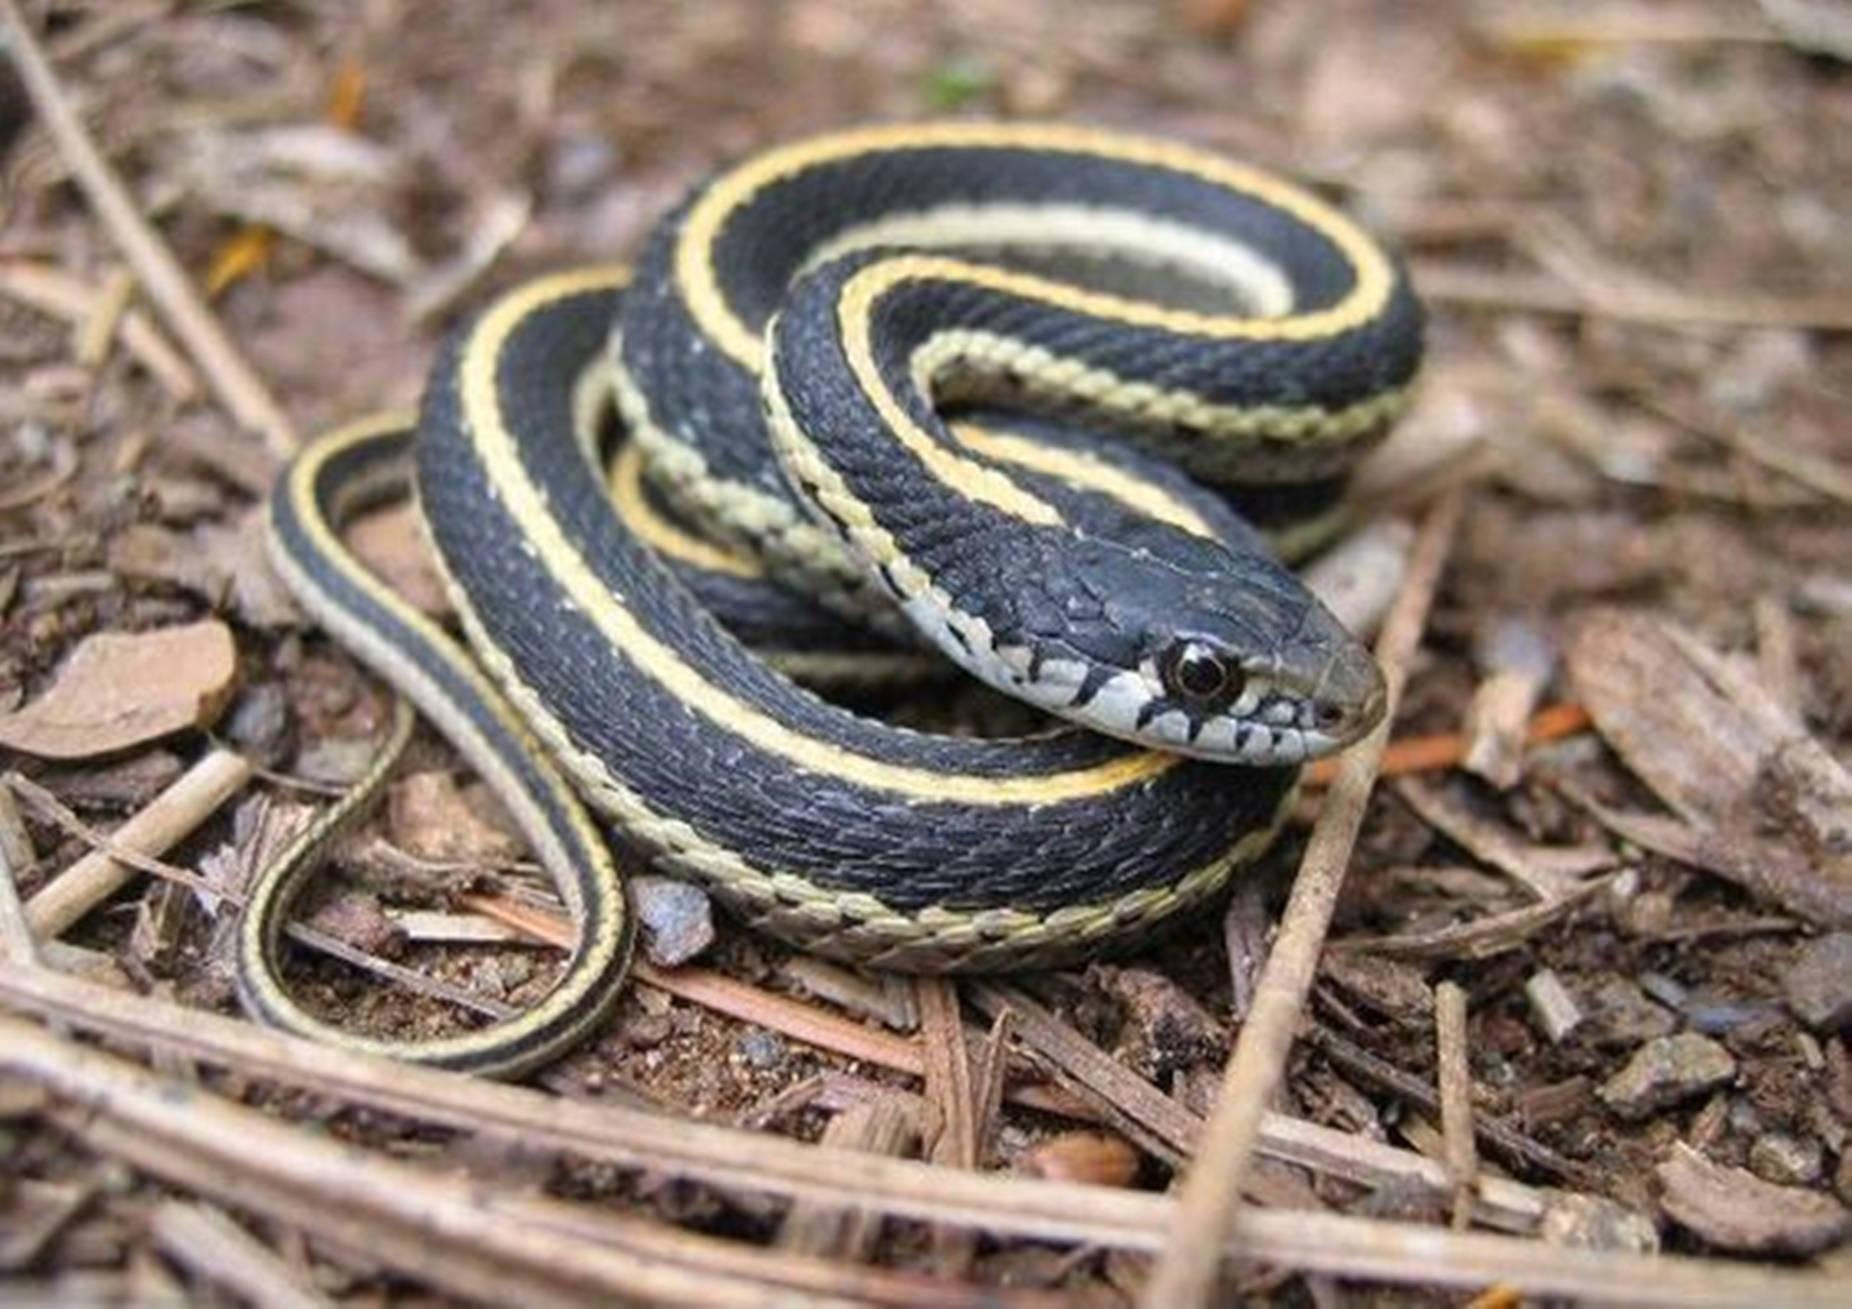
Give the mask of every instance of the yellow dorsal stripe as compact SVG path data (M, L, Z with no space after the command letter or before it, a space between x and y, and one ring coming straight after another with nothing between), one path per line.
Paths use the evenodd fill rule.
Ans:
M807 170L869 152L933 148L987 148L1054 151L1162 169L1194 177L1282 210L1326 238L1353 268L1353 287L1339 302L1323 310L1274 318L1178 314L1174 330L1269 339L1308 339L1365 323L1381 310L1394 286L1393 270L1378 246L1357 224L1304 189L1251 167L1176 143L1083 127L949 122L933 124L896 124L827 135L772 150L720 178L691 209L676 242L675 272L678 285L701 330L733 360L756 374L762 366L762 340L732 309L713 258L720 233L731 216L767 186ZM982 243L986 232L974 225L972 241Z
M459 365L465 422L492 486L565 596L636 669L716 727L804 769L925 802L955 802L993 807L1052 803L1102 795L1158 776L1176 766L1179 758L1154 752L1131 752L1096 765L1048 775L1004 777L946 773L870 757L841 744L808 736L707 679L669 644L649 631L618 595L605 585L550 511L545 496L528 477L517 452L515 434L507 427L497 391L495 364L512 332L531 314L565 298L609 289L621 283L610 271L590 270L536 281L493 305L473 330Z

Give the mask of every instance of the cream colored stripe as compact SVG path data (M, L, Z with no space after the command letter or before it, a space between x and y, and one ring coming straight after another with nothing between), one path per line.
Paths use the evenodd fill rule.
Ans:
M1216 539L1214 531L1190 506L1158 487L1088 453L1070 450L1016 434L991 430L972 423L952 423L948 426L955 439L973 452L995 460L1054 477L1112 499L1146 517L1168 523L1188 533L1208 539Z
M472 332L460 364L465 421L493 486L552 576L574 604L637 669L714 726L805 769L838 777L847 782L904 794L923 802L953 802L992 806L1051 803L1108 793L1160 774L1177 764L1176 757L1149 752L1130 753L1091 767L1045 776L994 777L943 773L865 756L838 744L807 736L704 678L675 649L647 630L625 603L604 584L552 516L545 498L526 476L496 396L495 365L508 337L528 315L556 300L618 285L611 272L588 271L540 280L518 290L491 308Z
M763 567L755 560L695 536L663 516L649 500L642 482L642 452L636 441L627 441L618 453L610 471L609 488L614 509L628 528L659 554L707 571L748 579L759 579L765 576Z
M1280 209L1327 239L1353 268L1354 285L1338 303L1323 310L1279 318L1213 317L1180 313L1166 321L1177 331L1294 340L1315 338L1364 323L1381 311L1395 283L1392 269L1380 247L1354 222L1301 188L1260 170L1176 143L1082 127L950 122L888 125L822 136L766 152L720 178L690 210L676 244L675 271L680 290L702 331L739 364L757 374L763 362L762 340L734 311L723 290L713 256L721 230L733 214L767 186L812 168L873 151L961 147L1056 151L1146 166L1192 176ZM985 233L977 230L970 239L982 242Z

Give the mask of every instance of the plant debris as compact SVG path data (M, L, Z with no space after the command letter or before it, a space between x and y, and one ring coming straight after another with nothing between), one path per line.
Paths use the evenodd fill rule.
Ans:
M625 5L545 0L483 47L484 9L399 0L354 7L171 0L0 0L0 1007L0 1264L20 1296L53 1301L1070 1303L1604 1300L1669 1304L1844 1304L1852 1155L1852 625L1852 281L1844 14L1821 2L1432 5L963 0L957 5L731 0ZM1375 788L1362 751L1317 765L1278 847L1212 912L1122 957L1014 979L903 979L842 968L745 933L680 882L634 886L642 956L607 1025L527 1088L490 1085L278 1038L239 1017L228 968L243 885L292 828L371 763L393 699L289 599L265 561L263 494L302 434L377 411L409 414L433 351L493 291L549 268L634 258L646 229L716 163L820 127L951 113L1120 125L1195 142L1310 181L1399 245L1429 308L1428 365L1407 419L1354 477L1334 547L1308 566L1356 630L1385 635L1401 690ZM576 929L494 802L447 745L421 732L385 805L337 844L295 927L290 984L316 1013L361 1033L426 1036L517 1009L546 987ZM396 589L442 621L449 605L407 506L386 504L357 520L348 543ZM944 685L857 706L943 724Z

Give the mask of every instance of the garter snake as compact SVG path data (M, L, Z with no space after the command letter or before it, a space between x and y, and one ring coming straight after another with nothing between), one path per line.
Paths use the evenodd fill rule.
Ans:
M1297 763L1357 740L1383 713L1375 664L1219 499L1099 432L1105 428L1263 505L1333 481L1395 418L1419 363L1421 314L1401 269L1357 224L1293 184L1185 146L1091 129L962 123L848 131L776 148L718 174L667 217L642 251L635 280L598 268L549 276L507 292L450 338L428 380L413 439L395 422L356 425L317 442L291 464L271 498L271 550L287 583L326 627L423 710L506 800L579 923L579 943L550 994L523 1015L422 1045L369 1041L316 1021L276 981L282 926L331 817L257 879L245 912L237 975L246 1007L282 1026L443 1066L512 1074L558 1053L597 1023L624 969L632 934L616 864L632 859L704 886L746 923L811 950L886 968L943 971L1016 967L1068 959L1202 905L1270 842L1294 791ZM895 609L935 648L984 682L1083 725L1005 741L924 735L858 716L792 684L732 636L658 550L676 533L615 512L586 398L606 386L667 510L716 542L708 568L800 585L830 610L893 625ZM474 661L392 598L339 544L340 522L409 477ZM618 836L614 855L581 800Z

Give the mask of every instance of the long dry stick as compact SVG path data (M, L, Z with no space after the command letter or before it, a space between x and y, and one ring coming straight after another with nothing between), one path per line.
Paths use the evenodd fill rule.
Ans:
M1347 756L1310 836L1275 945L1258 981L1252 1009L1225 1072L1222 1088L1195 1159L1185 1178L1175 1224L1141 1301L1148 1309L1181 1309L1208 1301L1267 1107L1279 1082L1382 755L1413 654L1418 645L1460 515L1460 491L1446 493L1423 523L1400 595L1385 622L1376 650L1387 680L1389 708L1377 730Z
M159 855L193 831L250 780L251 764L235 752L216 748L197 762L147 806L116 829L109 844L141 854ZM26 916L33 930L43 939L59 936L98 903L118 891L132 879L134 870L104 849L87 854L39 890L26 903Z
M143 218L127 190L92 141L14 0L0 0L0 14L12 58L38 115L158 311L191 355L223 404L240 423L259 432L273 453L287 457L299 443L292 425L261 379L240 353L155 229Z
M59 1121L140 1166L261 1212L282 1207L292 1223L349 1248L387 1259L397 1268L462 1292L453 1268L481 1277L477 1259L532 1279L534 1294L551 1301L596 1303L617 1298L710 1305L755 1306L782 1294L844 1304L869 1302L945 1305L976 1301L940 1281L780 1254L688 1232L647 1219L604 1213L415 1167L295 1128L196 1087L187 1089L140 1067L66 1043L22 1023L0 1020L0 1033L37 1082L82 1112L59 1114ZM288 1203L285 1197L319 1203L319 1211Z
M524 1088L492 1084L327 1047L161 1000L141 997L45 970L0 961L0 1003L175 1056L226 1067L242 1075L460 1130L498 1133L595 1161L689 1177L722 1187L866 1208L899 1217L956 1223L1003 1235L1154 1251L1171 1231L1178 1209L1165 1197L1082 1185L971 1173L829 1149L711 1124L679 1122L619 1105L566 1101ZM1844 1305L1852 1295L1852 1280L1685 1258L1568 1249L1525 1240L1328 1214L1246 1210L1223 1251L1309 1271L1433 1286L1477 1287L1500 1280L1528 1293L1681 1309L1713 1305ZM68 1045L16 1039L31 1028L0 1020L0 1069L38 1086L57 1085L67 1076ZM245 1192L269 1185L246 1151L233 1178ZM79 1094L89 1085L80 1075L66 1089ZM556 1209L556 1226L579 1211ZM588 1235L597 1218L571 1224Z

